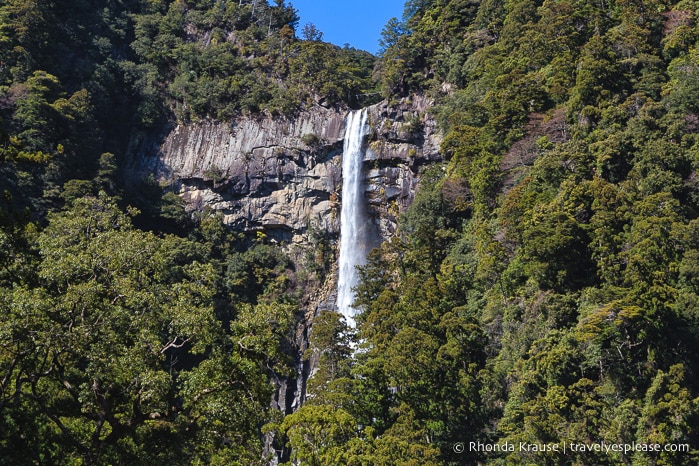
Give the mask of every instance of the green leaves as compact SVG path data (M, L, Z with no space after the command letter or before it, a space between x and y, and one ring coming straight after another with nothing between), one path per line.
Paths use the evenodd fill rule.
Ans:
M292 447L293 459L307 465L337 464L344 450L343 445L356 435L357 426L356 422L349 413L342 409L335 409L323 406L317 406L309 405L302 408L295 413L286 417L280 427L285 432L289 439L288 446Z
M637 442L681 445L688 445L695 433L694 423L699 413L699 398L693 398L688 389L683 386L685 375L685 366L678 364L671 367L667 373L659 370L646 394L638 425ZM647 464L651 462L662 465L681 464L690 464L696 460L696 453L665 451L661 452L640 452L635 455L635 460L640 464Z
M102 197L76 199L67 212L51 215L49 224L40 237L39 287L21 286L0 292L1 324L0 366L4 375L0 387L0 401L10 422L37 434L35 449L55 463L64 456L91 462L125 460L133 456L148 461L195 461L251 464L259 458L258 421L263 418L272 392L268 380L270 368L284 373L286 366L281 344L288 336L293 313L289 306L261 305L240 312L227 337L212 308L218 279L214 265L191 262L178 264L170 250L174 243L134 229L127 215L121 212L111 199ZM8 450L23 442L2 437ZM32 422L24 416L34 412ZM176 451L167 445L178 444Z

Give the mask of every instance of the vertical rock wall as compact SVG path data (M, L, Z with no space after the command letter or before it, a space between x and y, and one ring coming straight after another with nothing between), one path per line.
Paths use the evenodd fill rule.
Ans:
M184 198L189 210L199 210L208 207L223 214L225 224L242 231L262 231L287 244L304 242L310 225L336 235L339 231L339 207L341 188L341 161L346 112L318 106L301 112L294 118L245 118L230 122L204 121L175 127L159 137L152 136L135 139L132 143L127 166L127 175L130 181L153 174L162 185L169 185ZM439 142L434 123L427 114L429 102L424 97L414 97L390 106L385 102L369 107L370 147L365 159L368 198L383 239L394 233L396 215L410 204L418 182L419 166L439 160Z

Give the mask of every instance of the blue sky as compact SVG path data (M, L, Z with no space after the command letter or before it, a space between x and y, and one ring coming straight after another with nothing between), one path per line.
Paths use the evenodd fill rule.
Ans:
M323 33L323 40L341 46L348 42L353 47L371 52L376 53L379 47L378 42L382 30L387 21L392 17L402 18L404 0L287 0L297 10L300 17L297 33L300 37L304 24L311 22Z

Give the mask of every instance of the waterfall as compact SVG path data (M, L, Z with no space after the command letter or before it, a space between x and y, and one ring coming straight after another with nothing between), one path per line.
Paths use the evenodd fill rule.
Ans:
M339 312L343 314L349 326L355 327L353 303L354 297L352 290L358 283L357 265L363 265L365 261L368 247L367 242L367 220L364 210L363 192L361 172L363 156L363 141L368 128L366 123L367 117L367 110L353 111L347 116L342 165L342 176L341 223L337 307Z

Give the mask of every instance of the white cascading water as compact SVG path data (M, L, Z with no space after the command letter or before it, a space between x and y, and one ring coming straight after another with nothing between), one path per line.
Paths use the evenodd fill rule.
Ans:
M366 123L367 117L366 109L350 113L347 117L342 166L342 174L343 180L341 206L341 223L337 307L339 312L345 317L347 323L351 328L355 326L353 305L354 295L352 288L358 284L358 275L356 267L365 263L367 249L366 226L367 219L364 214L364 207L361 171L363 156L363 141L368 128Z

